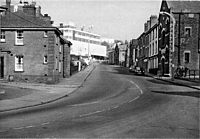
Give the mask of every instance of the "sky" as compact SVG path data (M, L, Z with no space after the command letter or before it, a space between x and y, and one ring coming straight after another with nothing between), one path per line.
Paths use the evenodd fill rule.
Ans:
M42 14L46 13L50 15L55 25L59 25L61 23L66 24L70 22L75 23L78 28L85 25L85 29L92 25L93 27L92 32L99 34L103 37L107 38L111 38L121 40L128 40L135 39L141 35L143 31L144 25L151 15L158 15L161 3L161 0L36 0L37 4L42 7ZM18 3L20 0L10 0L14 3ZM30 2L33 0L26 0Z

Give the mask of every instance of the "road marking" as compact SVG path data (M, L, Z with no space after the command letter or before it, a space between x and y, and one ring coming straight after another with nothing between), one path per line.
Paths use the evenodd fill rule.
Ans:
M100 111L97 111L85 114L79 115L79 117L83 117L90 116L94 114L101 113L101 112L110 111L114 109L116 109L125 104L131 103L132 102L138 99L140 96L137 96L137 97L127 102L121 103L122 104L115 106L107 108L109 109L104 109ZM86 103L82 104L78 104L72 105L70 106L81 106L93 104L100 103L96 101L97 102ZM128 81L131 83L135 85L138 90L139 90L141 95L143 94L143 92L141 88L134 82L132 81ZM136 88L132 88L130 89L134 89Z
M16 130L20 130L26 128L24 127L19 127L15 128L12 129Z
M32 128L36 126L27 126L24 128L28 129L26 128Z
M128 103L130 103L138 99L140 96L137 96L137 97L129 101Z
M88 116L99 113L104 112L102 111L96 111L94 112L93 112L81 115L78 117L84 117Z
M98 101L94 101L96 102L84 103L80 104L68 105L73 107L80 106L84 106L94 104L100 103Z
M47 125L51 123L48 122L47 123L43 123L40 125Z
M131 83L135 85L139 90L142 96L143 93L142 89L134 82L132 81L128 81Z

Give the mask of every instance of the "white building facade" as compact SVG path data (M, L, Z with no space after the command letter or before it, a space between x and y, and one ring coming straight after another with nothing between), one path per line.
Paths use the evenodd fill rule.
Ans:
M101 39L100 35L92 33L82 30L77 29L74 24L71 23L71 24L64 26L63 27L63 23L62 25L61 23L59 28L63 33L64 38L72 42L71 50L70 52L71 56L82 58L81 57L95 58L99 59L107 56L107 50L106 46L101 45Z

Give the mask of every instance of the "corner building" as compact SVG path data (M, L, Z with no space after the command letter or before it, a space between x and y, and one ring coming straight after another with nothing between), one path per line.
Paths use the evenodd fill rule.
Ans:
M7 12L2 18L1 30L0 47L1 48L0 55L0 66L1 64L0 73L0 78L9 80L29 82L48 83L54 83L59 82L59 78L68 77L70 74L70 47L71 43L63 38L61 33L58 28L52 26L51 18L47 15L43 16L44 15L38 16L40 17L35 16L35 7L32 5L27 5L23 8L27 9L23 11L11 12Z

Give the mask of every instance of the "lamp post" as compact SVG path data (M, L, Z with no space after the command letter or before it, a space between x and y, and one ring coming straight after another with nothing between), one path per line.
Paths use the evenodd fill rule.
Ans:
M175 48L175 27L176 21L173 15L167 12L160 11L162 12L159 13L163 15L166 14L167 15L172 19L173 23L173 28L172 35L173 33L172 44L172 49L170 49L171 59L171 63L170 61L171 67L171 79L174 80L174 68L173 59L173 55Z

